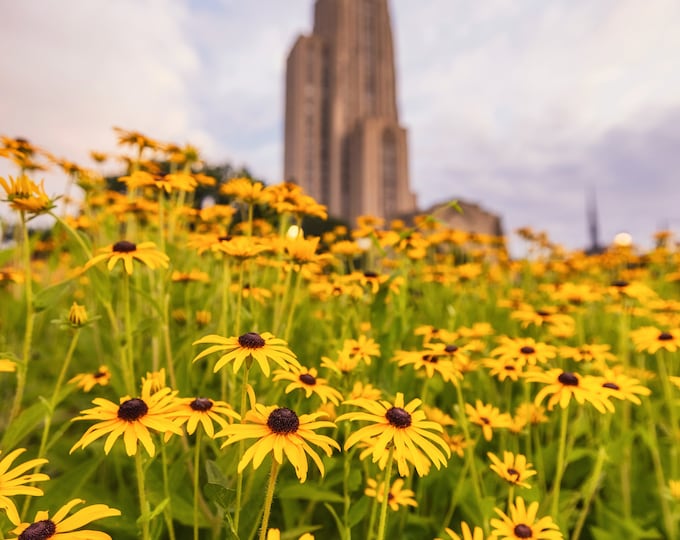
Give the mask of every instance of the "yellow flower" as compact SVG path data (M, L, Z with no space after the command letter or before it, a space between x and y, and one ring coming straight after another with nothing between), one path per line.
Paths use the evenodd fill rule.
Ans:
M206 336L194 342L193 345L202 344L213 344L193 358L193 362L213 353L218 352L223 353L215 364L213 371L216 372L230 362L234 361L234 374L238 371L244 361L249 358L256 359L266 377L270 375L270 369L268 360L272 360L284 369L301 368L296 356L288 347L286 341L274 337L269 331L261 334L250 332L237 337L226 338L214 334Z
M489 404L483 404L480 400L476 400L475 406L465 403L465 410L469 421L477 425L481 426L485 440L490 441L492 438L494 428L508 428L511 424L511 417L506 413L500 413L499 409Z
M16 370L16 363L13 361L8 359L2 358L4 359L0 359L0 372L15 372Z
M503 479L513 485L517 485L526 488L531 488L530 484L524 481L538 472L534 470L530 470L533 464L527 463L526 456L519 454L513 454L512 452L504 451L502 461L493 453L487 451L487 455L491 462L490 468L495 472Z
M363 398L373 400L377 400L381 398L382 392L378 389L374 387L369 383L365 384L360 381L354 383L352 390L349 395L349 399L351 400L359 398Z
M674 352L680 349L680 329L673 329L666 331L662 331L654 327L648 326L631 331L631 336L637 351L645 351L651 354L656 353L659 349L664 349L670 352Z
M0 199L8 202L13 209L34 214L46 212L54 207L54 201L48 197L44 189L44 180L38 185L26 176L22 175L16 179L10 176L8 181L0 176L0 186L2 186L6 195L6 199Z
M388 504L393 511L398 511L401 506L411 506L416 507L417 503L415 499L415 492L409 489L403 489L404 481L402 478L398 478L392 484L388 492ZM367 481L367 487L364 492L367 496L376 498L378 503L382 503L384 496L384 482L378 483L375 479L369 478Z
M293 371L281 370L275 370L273 380L277 381L285 380L292 381L285 390L286 395L296 389L301 389L305 391L305 397L309 398L313 393L319 396L323 403L330 401L337 406L343 398L342 394L337 390L328 385L328 380L318 377L318 373L316 368L303 368L297 369L296 367Z
M601 377L593 377L594 384L598 385L605 396L610 396L617 399L630 401L640 406L641 402L637 395L651 395L651 389L641 385L639 380L635 378L629 377L618 370L607 369Z
M325 471L321 459L309 443L318 446L330 457L333 448L341 450L336 441L328 437L315 433L315 429L336 427L333 422L316 420L326 414L322 413L298 415L290 409L276 406L265 406L256 403L254 408L246 413L243 424L230 424L217 434L218 437L225 436L229 437L222 447L244 440L254 438L259 439L247 449L238 465L238 470L240 474L252 460L253 468L258 468L268 453L272 453L274 461L282 465L284 454L293 466L301 483L306 480L308 471L307 454L312 458L322 475Z
M535 365L538 363L546 363L551 359L556 357L557 353L556 347L535 341L533 338L513 338L504 337L499 338L500 345L491 351L491 356L504 359L509 358L517 360L520 365Z
M118 438L122 435L128 456L135 455L140 441L150 456L155 456L155 446L151 436L151 432L172 432L181 436L182 432L175 422L177 406L175 397L176 393L167 388L152 392L153 380L148 378L143 384L141 398L122 397L119 405L99 397L92 402L98 406L81 412L81 416L72 420L92 420L96 421L75 444L71 449L70 454L78 448L84 448L97 439L108 435L104 445L104 450L107 455Z
M557 368L542 372L529 372L525 374L526 381L539 382L546 384L538 393L535 398L535 404L540 404L545 397L550 395L547 405L548 410L552 410L557 403L563 408L567 407L572 397L580 404L587 402L591 404L600 412L604 414L608 410L613 413L614 408L611 402L599 390L596 385L597 381L591 377L583 377L577 373L569 372Z
M606 344L584 344L577 347L571 347L565 346L560 348L560 355L566 358L570 358L578 362L609 361L613 361L617 358L610 351L610 345Z
M400 367L411 365L415 371L424 371L426 375L430 379L434 377L435 373L439 374L444 381L451 381L462 378L462 373L457 368L453 361L428 350L429 351L395 351L395 357L391 360L398 363Z
M369 441L374 443L372 450L373 462L386 463L384 459L393 447L394 455L401 476L409 476L408 461L414 464L420 477L426 474L432 462L439 469L442 465L446 465L450 451L444 440L437 433L443 433L443 427L435 422L426 420L425 412L417 409L423 401L417 398L404 405L404 397L402 393L397 393L394 404L384 400L376 401L363 398L345 401L346 404L358 406L369 412L357 412L342 414L337 420L355 420L372 422L370 424L352 433L345 442L344 448L347 450L360 441Z
M52 538L63 540L111 540L110 535L97 531L79 529L84 525L99 519L121 515L120 511L103 504L97 504L83 507L67 518L68 513L76 506L85 502L81 499L73 499L58 510L51 519L46 511L38 511L33 523L20 523L19 519L11 520L16 527L10 534L18 535L7 540L40 540Z
M280 530L275 528L271 528L273 529L268 529L267 533L266 540L280 540L281 538ZM315 536L310 533L303 533L297 540L314 540Z
M525 502L521 497L517 497L515 504L509 503L509 516L498 508L494 509L501 519L494 518L489 521L493 529L493 538L500 540L558 540L564 537L550 515L536 520L539 505L538 501L531 503L527 508Z
M110 272L118 261L122 261L126 272L130 275L133 273L133 262L135 259L153 269L161 267L167 269L169 262L169 257L157 249L153 242L145 242L138 244L123 240L100 250L100 254L95 256L87 262L84 268L86 270L105 260L108 261L107 267Z
M10 496L23 495L39 496L43 495L43 491L31 484L36 482L49 480L49 476L43 473L23 474L30 469L35 468L47 463L47 459L33 459L21 464L10 470L10 468L17 457L27 450L24 448L18 448L6 455L0 462L0 508L6 511L8 517L13 523L17 524L20 520L16 506Z
M229 422L224 417L226 416L232 419L240 420L240 416L228 403L221 401L214 401L208 398L185 398L178 400L178 408L173 414L176 420L176 425L181 426L186 423L186 430L188 434L193 434L197 428L199 423L202 425L205 432L209 437L214 438L215 434L213 421L219 425L222 429L228 426Z
M680 480L669 480L669 488L671 496L678 501L680 501Z
M69 311L68 320L72 327L76 328L85 325L88 321L88 315L85 306L78 304L74 301Z
M231 196L240 201L250 204L260 204L268 202L271 198L270 193L264 189L264 185L260 182L256 182L244 177L231 179L219 188L219 193L224 195Z
M462 536L460 536L453 531L449 528L445 528L445 531L448 535L450 540L485 540L484 532L482 528L478 527L474 527L474 530L471 529L469 525L465 522L461 522L461 528ZM488 537L490 540L494 537ZM441 540L440 538L435 540Z
M76 383L78 387L82 388L85 393L91 391L94 386L98 385L105 386L109 384L111 378L111 374L108 368L103 364L95 373L85 373L79 374L70 379L68 383Z

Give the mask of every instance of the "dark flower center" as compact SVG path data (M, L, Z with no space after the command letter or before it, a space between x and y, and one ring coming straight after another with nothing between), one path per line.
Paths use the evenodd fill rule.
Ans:
M372 278L377 278L378 276L378 274L376 272L372 271L365 271L364 273L364 277L371 279Z
M519 524L514 527L513 531L515 535L519 538L530 538L534 535L530 527L524 524Z
M206 398L195 398L190 404L191 409L197 411L205 412L211 409L213 405L213 403L210 399Z
M519 479L520 475L519 471L513 468L508 468L507 471L509 475L514 476L516 480Z
M406 428L410 426L412 422L411 415L407 411L402 408L398 407L393 407L385 412L385 417L392 426L399 428Z
M620 387L616 384L612 382L607 382L601 385L603 386L601 387L615 390L620 390Z
M56 525L50 520L41 520L30 525L19 535L18 540L45 540L53 536L56 532Z
M507 371L515 371L515 366L511 364L508 364L504 366L504 369Z
M566 386L578 386L579 382L577 377L574 373L568 372L562 372L558 377L558 381L562 384Z
M624 288L630 284L626 281L622 280L617 280L611 283L612 286L618 288Z
M117 415L119 419L129 422L134 422L148 413L148 406L144 401L138 398L133 398L122 403L119 407Z
M293 433L296 432L300 424L297 414L293 411L287 408L277 408L268 416L267 425L274 433L281 434Z
M551 313L543 310L538 310L537 309L536 314L543 318L547 317L552 314Z
M484 424L486 425L490 425L491 423L491 421L486 417L480 417L480 421Z
M223 242L227 242L231 240L232 238L231 234L226 236L222 236L218 237L218 241Z
M523 346L520 350L521 353L527 355L533 354L535 353L535 349L533 347L529 346Z
M308 373L304 373L300 375L299 376L299 380L305 384L310 385L315 385L316 383L316 378L312 375Z
M388 501L389 501L393 500L395 496L394 495L392 492L388 492L388 497L387 495Z
M660 341L664 341L671 340L673 339L673 335L671 333L667 332L664 332L660 333L657 339Z
M116 243L112 246L112 251L122 253L127 253L135 251L137 248L136 244L128 241L123 240Z
M459 347L453 344L448 344L444 349L445 352L451 354L456 352L459 348Z
M98 371L93 374L93 376L96 380L97 379L104 377L108 374L102 371Z
M264 347L266 341L257 333L253 332L249 332L242 335L238 338L239 345L245 348L252 349L258 349Z
M430 354L425 354L422 356L422 360L426 362L432 363L436 363L438 362L438 358L436 355Z

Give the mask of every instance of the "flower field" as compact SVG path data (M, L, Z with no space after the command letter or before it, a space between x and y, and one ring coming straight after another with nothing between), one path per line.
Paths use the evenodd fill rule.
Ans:
M329 224L325 208L292 183L266 185L245 177L216 179L205 172L195 147L160 143L140 133L117 129L120 156L92 155L96 162L119 160L125 175L113 179L57 157L21 139L1 138L0 158L13 162L17 174L0 179L0 196L14 238L0 250L0 390L4 403L0 416L0 538L25 540L230 539L531 539L680 539L680 249L670 233L658 233L654 250L642 254L629 246L612 246L596 256L566 251L528 228L518 231L529 248L526 259L512 259L503 239L451 230L435 214L389 223L366 215L350 226ZM39 178L44 168L63 172L68 187L60 198L47 193ZM33 229L34 217L51 215L50 229ZM213 205L201 204L207 189L215 194Z

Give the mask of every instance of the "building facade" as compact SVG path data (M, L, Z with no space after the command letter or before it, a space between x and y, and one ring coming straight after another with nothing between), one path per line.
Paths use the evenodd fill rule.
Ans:
M299 184L318 201L326 205L331 215L353 222L358 215L370 215L389 219L415 213L416 200L409 187L407 131L399 124L396 97L393 42L387 0L317 0L314 9L314 25L312 34L298 37L288 56L286 81L284 178Z

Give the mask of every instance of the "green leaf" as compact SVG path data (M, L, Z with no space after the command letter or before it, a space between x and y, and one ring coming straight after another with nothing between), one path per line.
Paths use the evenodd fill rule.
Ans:
M20 413L18 417L13 421L5 433L2 439L2 448L6 449L10 448L14 448L19 445L23 439L32 433L43 421L45 416L49 411L48 407L44 401L38 401Z
M33 300L33 305L36 312L39 312L60 303L60 297L67 292L67 288L71 285L72 279L71 278L43 289L36 294Z
M220 484L208 483L203 486L203 492L207 499L213 502L225 510L231 507L235 494L235 493Z
M156 507L156 508L149 512L146 512L140 516L137 520L137 524L140 524L151 521L163 511L170 501L170 498L164 498Z
M351 528L358 524L368 513L372 500L367 497L362 497L359 501L351 506L349 511L348 520L348 527Z
M311 500L319 502L323 501L325 502L340 503L344 502L344 498L333 491L323 489L310 484L295 484L284 487L278 492L278 497L283 499L288 498Z

